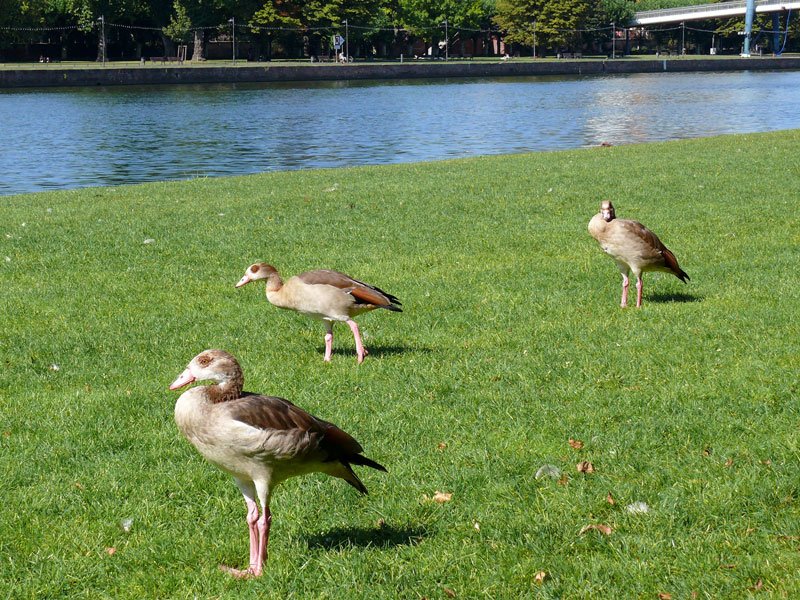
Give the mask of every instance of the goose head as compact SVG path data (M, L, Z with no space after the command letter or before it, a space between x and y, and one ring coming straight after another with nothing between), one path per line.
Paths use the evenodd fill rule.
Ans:
M241 368L235 357L222 350L209 349L202 352L193 358L185 369L169 387L170 390L175 390L183 387L195 381L211 380L218 384L234 382L240 386L243 378Z
M251 282L266 279L276 279L280 282L280 278L277 271L273 266L263 262L253 264L249 267L247 269L244 275L235 286L237 288L241 287Z
M600 215L606 222L610 222L615 219L615 211L612 203L608 200L601 201L600 210Z

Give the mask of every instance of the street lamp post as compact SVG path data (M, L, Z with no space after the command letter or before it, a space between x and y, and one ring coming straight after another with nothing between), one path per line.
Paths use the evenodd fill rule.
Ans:
M235 16L228 20L232 27L232 61L235 66L236 61L236 57L235 36Z
M446 17L444 21L445 31L445 50L446 54L445 59L446 61L449 60L449 46L448 25L448 21Z
M345 62L349 62L349 28L348 19L344 19L343 23L345 24L345 34L346 32L345 39Z
M105 26L105 22L104 15L100 15L102 16L98 19L101 24L101 45L102 65L105 66L106 62L106 49Z
M612 30L612 59L615 59L615 49L616 31L615 22L611 22Z
M681 56L685 55L685 22L681 22L682 30L681 54Z

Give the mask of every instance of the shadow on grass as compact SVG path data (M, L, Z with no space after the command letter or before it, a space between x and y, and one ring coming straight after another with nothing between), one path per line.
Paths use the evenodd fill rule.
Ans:
M655 293L644 300L657 303L681 303L700 302L705 299L701 296L683 293Z
M389 525L379 527L351 527L337 528L312 536L308 537L308 548L313 549L323 549L330 550L348 547L366 547L387 548L406 545L411 546L418 545L427 534L424 528L417 526L396 527Z
M429 354L433 351L428 347L388 345L386 346L365 344L368 352L367 357L376 357L396 355L407 354ZM355 355L355 349L339 348L333 348L333 355Z

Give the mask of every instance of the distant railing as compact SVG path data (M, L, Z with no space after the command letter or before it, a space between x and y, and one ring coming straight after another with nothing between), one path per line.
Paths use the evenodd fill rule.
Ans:
M746 9L747 4L747 0L733 0L722 2L674 8L643 11L635 12L634 21L639 21L644 19L697 13L720 12L724 12L735 9ZM782 7L787 4L786 0L756 0L755 4L757 9L760 6L775 6Z

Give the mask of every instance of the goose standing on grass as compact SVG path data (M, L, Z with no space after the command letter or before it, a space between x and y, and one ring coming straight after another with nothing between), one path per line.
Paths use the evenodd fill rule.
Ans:
M326 328L324 361L330 361L332 350L334 321L345 321L352 331L355 340L358 363L362 363L367 352L363 345L358 327L353 318L359 314L380 308L402 313L401 303L396 297L380 289L333 270L316 270L305 272L290 278L284 283L274 266L264 263L257 263L248 267L245 274L236 285L237 288L245 285L250 282L266 279L266 295L269 302L277 307L294 310L310 317L324 321Z
M193 358L187 367L169 387L173 391L195 381L210 380L215 384L194 387L186 391L178 398L175 408L175 420L181 432L207 460L232 476L245 498L250 541L249 567L244 570L220 566L225 571L239 578L260 576L266 559L271 519L269 504L271 495L276 486L287 478L319 471L343 479L364 495L368 491L352 469L351 465L364 465L386 472L383 466L362 455L362 447L354 438L334 425L311 415L284 399L243 392L243 375L240 365L232 355L220 350L206 350Z
M623 278L621 304L623 308L627 306L629 279L629 273L635 274L637 294L636 307L640 307L642 303L642 273L646 271L662 271L672 273L685 284L690 278L680 267L674 255L659 239L654 233L637 221L621 219L616 219L614 207L610 201L606 200L601 202L600 212L591 219L588 226L589 232L599 243L603 250L613 258L618 266Z

